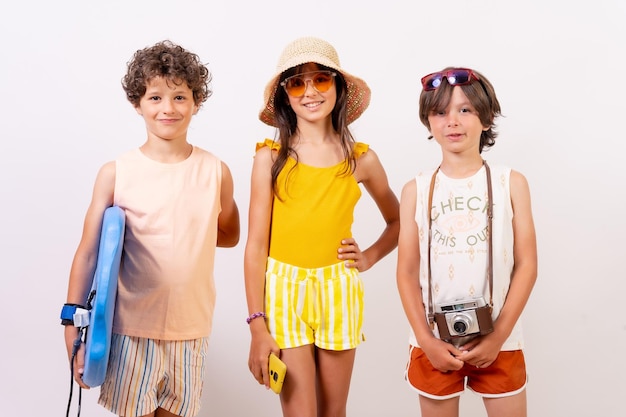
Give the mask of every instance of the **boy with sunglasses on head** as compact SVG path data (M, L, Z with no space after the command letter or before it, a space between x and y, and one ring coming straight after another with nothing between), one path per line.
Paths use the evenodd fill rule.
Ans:
M233 180L228 166L211 153L189 143L187 139L188 127L202 104L210 95L211 74L198 56L171 42L165 41L137 51L129 63L122 83L128 100L145 122L148 136L142 146L122 154L117 160L104 164L97 175L91 202L85 217L83 234L71 267L66 305L82 305L86 301L97 260L99 236L104 211L113 204L124 210L126 222L122 258L118 282L110 354L106 375L100 390L99 403L114 414L126 417L151 416L195 416L199 412L205 360L212 323L215 295L213 271L216 247L233 247L238 243L240 227L238 209L233 196ZM66 319L65 338L69 358L73 360L73 346L79 331ZM74 378L82 388L90 388L81 380L85 350L81 347L74 361Z
M260 114L261 121L277 128L277 141L267 140L258 144L252 172L248 235L244 267L251 336L249 368L257 381L269 388L268 358L271 353L279 355L288 368L280 396L283 415L289 417L345 416L347 400L356 348L362 340L363 288L358 273L367 270L396 247L399 222L399 203L389 185L385 171L376 154L366 144L354 141L348 126L362 114L369 104L370 90L365 82L342 69L335 48L319 38L308 37L295 40L287 46L280 57L277 72L265 89L265 103ZM375 201L385 223L380 238L365 250L361 250L351 232L355 206L361 195L360 183Z
M482 397L489 416L526 416L526 375L520 317L534 285L537 274L536 242L528 183L523 175L505 166L490 166L481 156L482 151L494 145L497 134L494 121L502 112L491 82L476 71L465 68L447 68L423 77L419 106L419 117L441 148L443 158L438 168L421 172L404 186L401 196L397 275L399 293L411 328L410 355L405 374L406 380L419 394L422 417L450 417L459 415L459 398L466 386Z

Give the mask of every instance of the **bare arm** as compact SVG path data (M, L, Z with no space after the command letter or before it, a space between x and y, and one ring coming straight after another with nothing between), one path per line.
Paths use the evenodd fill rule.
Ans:
M265 311L265 276L266 264L269 251L269 242L273 193L271 181L271 173L272 159L271 150L267 147L263 147L256 153L252 170L251 191L249 206L248 234L244 257L244 268L246 295L249 314ZM278 355L280 351L275 341L270 335L265 322L262 318L256 318L249 324L251 333L251 343L249 357L249 369L259 383L264 384L269 387L268 361L269 353L273 352Z
M419 230L415 219L417 195L416 181L412 180L403 187L400 206L400 229L398 243L397 282L398 289L405 313L420 346L424 351L434 367L442 371L457 370L463 366L463 362L454 357L462 353L452 345L434 337L426 316L419 278L420 262Z
M495 326L495 332L499 332L506 340L521 315L528 300L537 278L537 256L536 237L531 207L530 191L526 178L516 171L512 171L510 178L511 197L513 208L514 258L514 265L511 282L506 301L500 313Z
M222 178L220 199L221 209L218 219L218 231L217 246L222 247L235 247L239 241L240 235L240 221L238 208L234 199L234 187L232 175L227 165L222 162Z
M348 267L355 267L360 271L366 271L397 247L400 223L399 216L399 201L389 185L386 173L378 157L374 151L370 149L357 160L357 167L355 171L355 178L362 183L375 202L386 224L385 228L379 237L371 246L359 253L358 247L353 239L343 241L355 246L353 248L340 247L339 259L350 259L354 261Z
M105 210L113 204L113 196L115 180L115 162L109 162L100 169L95 182L92 198L85 217L82 236L74 257L71 268L66 302L75 304L84 305L91 287L97 260L99 241L103 215ZM65 326L65 339L68 356L71 359L73 344L78 336L78 328L71 326ZM74 375L77 382L84 388L89 388L81 382L80 376L84 362L84 353L82 349L76 359L74 369Z
M526 178L518 172L512 171L510 177L511 202L513 207L514 265L511 281L506 300L494 325L494 332L484 337L477 339L475 343L468 343L467 348L471 350L463 359L478 366L487 366L493 362L520 317L533 289L537 276L537 253L535 229L532 215L530 193Z

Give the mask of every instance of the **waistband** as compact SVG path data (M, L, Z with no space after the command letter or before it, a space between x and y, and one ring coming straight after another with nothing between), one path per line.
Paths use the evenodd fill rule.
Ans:
M273 273L281 276L288 277L295 280L300 280L309 278L314 276L320 279L330 278L338 275L353 274L359 271L355 268L347 268L343 261L327 266L316 268L303 268L285 263L272 258L268 256L267 263L267 272Z

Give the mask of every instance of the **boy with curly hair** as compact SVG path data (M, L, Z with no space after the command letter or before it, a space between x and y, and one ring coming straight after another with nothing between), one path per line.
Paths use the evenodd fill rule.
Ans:
M122 82L127 98L145 122L148 137L144 144L103 165L97 175L91 201L85 217L83 233L72 264L68 285L67 304L83 304L87 298L96 264L101 223L105 209L113 205L121 207L127 219L112 335L111 352L104 382L101 387L99 403L112 412L125 417L148 416L196 416L199 410L205 360L212 323L215 295L213 272L216 247L233 247L238 243L240 228L238 209L233 196L233 180L229 168L213 154L187 142L187 131L192 118L210 95L211 74L198 56L169 41L164 41L136 52L130 62ZM84 348L80 347L74 363L74 378L82 388L89 388L81 379L84 363ZM73 344L79 336L76 326L65 325L65 339L71 362Z

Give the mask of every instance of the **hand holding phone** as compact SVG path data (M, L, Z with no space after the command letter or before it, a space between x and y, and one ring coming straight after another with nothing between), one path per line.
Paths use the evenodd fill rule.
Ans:
M274 353L270 353L269 360L269 365L270 387L276 394L280 394L286 374L287 367Z

